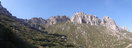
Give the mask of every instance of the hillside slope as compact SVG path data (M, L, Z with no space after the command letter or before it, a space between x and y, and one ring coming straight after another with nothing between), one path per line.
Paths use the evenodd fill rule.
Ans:
M46 24L42 26L45 28L43 31L36 29L38 28L31 27L27 25L26 25L20 21L16 18L16 19L11 17L11 16L0 15L0 23L1 27L6 28L4 29L0 28L1 32L0 31L1 36L4 32L12 33L14 34L7 34L3 35L5 36L4 39L7 35L7 37L8 38L10 39L8 40L7 41L12 42L10 43L12 44L8 43L6 44L9 44L7 48L10 48L8 47L12 46L12 48L18 47L20 48L21 46L18 45L25 44L22 47L27 48L37 48L35 47L42 48L46 47L53 48L126 48L124 47L129 48L131 47L132 40L131 42L131 33L124 30L120 31L121 32L112 31L103 26L98 26L86 24L74 24L70 22L66 22L50 25L46 25ZM12 38L14 38L16 39L13 39L13 42L10 40ZM17 45L13 44L14 42L18 43ZM10 37L11 35L13 37L10 38ZM5 42L6 40L4 40ZM9 30L11 31L8 31ZM10 35L10 36L8 36L9 35Z
M5 8L1 5L1 1L0 4L0 48L132 48L132 33L125 29L121 28L116 24L114 20L113 20L107 16L102 19L102 20L97 17L96 16L83 13L76 13L71 19L66 16L54 16L46 20L41 18L25 19L20 19L14 16Z
M46 31L48 31L50 33L54 33L63 34L68 36L68 42L75 44L77 48L123 48L127 47L128 45L132 43L131 36L127 36L123 34L132 34L132 33L130 33L126 31L122 31L118 32L109 30L105 27L101 26L93 26L86 24L79 24L65 23L61 23L59 24L52 25L50 26L46 26ZM132 46L128 46L130 47L132 47Z

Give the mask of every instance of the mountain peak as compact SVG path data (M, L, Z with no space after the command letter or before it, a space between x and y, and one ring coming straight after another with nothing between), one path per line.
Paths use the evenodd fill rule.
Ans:
M7 15L8 16L12 16L12 15L7 9L2 6L1 1L0 2L0 14Z
M103 21L102 19L101 25L106 26L108 26L106 27L117 31L118 30L120 29L118 27L114 20L109 17L110 16L104 16Z
M74 15L85 15L85 13L83 12L78 12L74 13Z
M111 17L107 16L104 16L104 19L109 19Z
M78 12L80 13L75 13L73 17L71 18L71 22L79 24L86 23L84 24L97 25L106 26L107 28L118 31L119 30L117 25L116 25L115 21L108 16L104 16L104 18L103 19L99 19L97 16L93 15L86 14L82 12Z

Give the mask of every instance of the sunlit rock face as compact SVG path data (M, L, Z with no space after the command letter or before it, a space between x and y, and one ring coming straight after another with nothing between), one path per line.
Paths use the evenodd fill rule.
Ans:
M48 24L51 24L49 25L60 23L65 22L71 20L66 16L54 16L52 17L47 20Z
M97 17L98 16L86 14L82 12L78 12L80 13L75 13L73 17L71 18L71 22L79 24L85 23L86 24L95 25L99 25L106 26L106 27L117 31L118 30L118 26L116 24L114 20L107 16L105 16L102 20Z
M1 1L0 4L0 14L7 15L8 16L12 16L12 14L8 11L7 10L7 9L2 6Z
M84 12L77 12L79 13L75 13L71 18L69 18L66 16L53 16L46 20L42 18L33 18L28 20L27 23L34 27L34 26L38 28L40 28L37 26L46 24L51 25L65 22L70 22L76 24L83 24L81 23L92 25L99 25L104 26L109 29L111 29L115 31L119 31L120 29L120 27L118 27L114 20L107 16L106 15L103 19L99 19L97 16L83 13ZM124 28L124 30L125 30L125 29Z
M127 27L120 27L119 30L131 31L127 28Z
M97 17L93 15L86 14L82 12L78 12L80 13L75 13L73 17L71 18L71 22L80 24L84 23L92 25L100 25L101 20Z

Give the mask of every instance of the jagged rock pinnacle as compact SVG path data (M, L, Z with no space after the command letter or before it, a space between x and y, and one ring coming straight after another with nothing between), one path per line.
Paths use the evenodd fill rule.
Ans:
M83 23L91 25L99 25L107 27L109 29L116 30L114 31L119 31L119 27L117 25L114 20L107 16L106 15L103 19L99 19L97 16L88 14L81 12L77 12L79 13L75 13L74 16L73 15L71 19L66 16L53 16L47 20L45 20L41 18L33 18L29 20L28 19L28 24L29 22L32 26L32 23L34 26L35 23L39 24L37 23L42 24L49 24L50 25L60 23L69 21L75 24L82 24Z
M78 12L80 13L75 13L73 17L71 18L71 22L75 23L80 24L84 23L92 25L99 25L106 26L111 29L116 30L118 30L118 26L116 24L114 20L107 16L105 16L102 20L101 22L101 18L100 20L97 16L93 15L86 14L82 12Z
M101 25L106 26L109 28L113 29L114 30L119 30L119 29L114 20L107 16L105 16L102 21L101 24Z
M97 19L99 18L93 15L86 14L81 12L77 13L76 12L72 18L71 17L71 22L80 24L84 23L92 25L100 25L98 24L102 21L99 19Z

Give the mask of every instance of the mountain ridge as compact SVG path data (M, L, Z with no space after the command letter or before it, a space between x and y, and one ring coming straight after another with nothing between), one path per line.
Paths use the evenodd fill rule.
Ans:
M40 17L40 18L37 18L38 19L38 21L37 20L33 20L34 18L31 18L31 19L27 20L27 23L28 23L28 21L31 21L32 20L32 22L29 23L32 23L34 21L40 22L40 20L42 20L43 19L44 21L41 21L41 22L44 22L44 23L40 23L40 24L49 24L52 25L52 24L62 23L62 22L70 22L74 24L82 24L82 23L85 23L85 24L90 24L90 25L101 25L101 26L105 26L108 27L110 29L114 30L114 31L119 31L120 29L127 30L127 31L130 31L127 29L127 27L123 28L117 25L116 22L111 18L108 16L104 16L103 19L99 19L97 16L86 14L87 13L79 12L74 14L74 16L72 16L70 19L69 17L66 16L53 16L46 20ZM41 18L41 19L40 19ZM39 19L40 19L40 20Z

